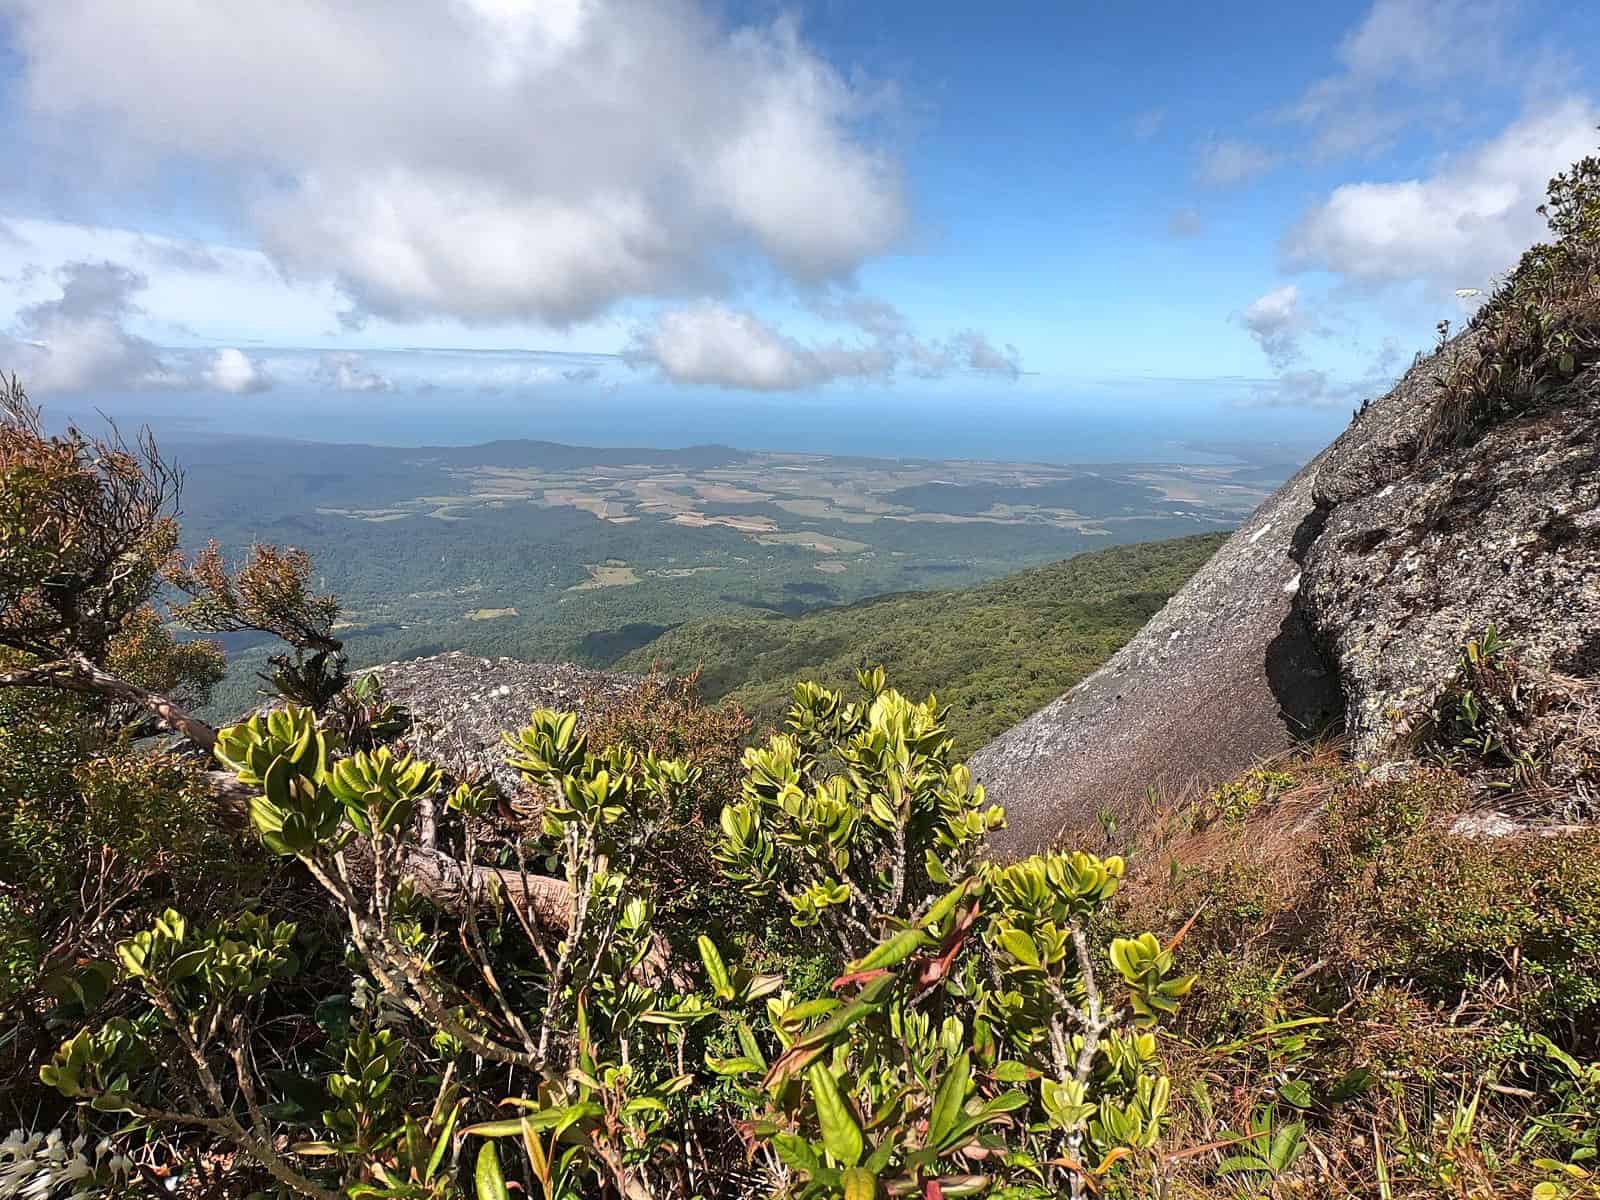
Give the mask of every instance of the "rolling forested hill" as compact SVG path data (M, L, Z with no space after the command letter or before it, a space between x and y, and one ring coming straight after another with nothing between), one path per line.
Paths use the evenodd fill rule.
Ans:
M965 754L1045 704L1098 667L1148 620L1225 539L1225 534L1210 534L1110 548L1020 572L967 590L903 593L791 617L753 616L714 617L683 624L623 658L622 669L702 670L701 687L707 699L731 698L751 709L759 727L777 720L793 684L807 677L835 687L849 683L860 664L892 663L891 684L912 695L935 691L954 708L958 752Z

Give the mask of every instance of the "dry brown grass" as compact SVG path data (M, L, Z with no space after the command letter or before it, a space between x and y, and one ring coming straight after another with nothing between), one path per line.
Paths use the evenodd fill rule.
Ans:
M1494 842L1449 835L1450 818L1472 801L1472 781L1443 767L1390 771L1375 780L1345 760L1337 743L1327 743L1258 764L1234 786L1169 802L1144 844L1134 849L1119 924L1184 935L1179 956L1201 979L1164 1044L1175 1100L1159 1194L1174 1197L1265 1196L1452 1198L1523 1196L1553 1174L1533 1160L1563 1151L1534 1121L1552 1106L1553 1073L1533 1038L1546 1033L1578 1056L1600 1054L1593 1020L1600 1000L1583 981L1600 970L1600 832L1565 838L1527 836ZM1303 1122L1307 1149L1283 1174L1218 1175L1217 1167L1269 1106L1276 1124ZM1288 1102L1301 1085L1312 1103L1302 1112ZM1579 1180L1567 1196L1596 1195Z

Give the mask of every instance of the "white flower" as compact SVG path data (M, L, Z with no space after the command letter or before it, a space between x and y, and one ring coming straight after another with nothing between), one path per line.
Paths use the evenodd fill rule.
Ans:
M84 1152L88 1140L82 1134L69 1143L58 1128L43 1136L16 1129L0 1145L0 1200L49 1200L71 1185L78 1184L72 1191L73 1196L86 1197L92 1193L95 1180L95 1169Z

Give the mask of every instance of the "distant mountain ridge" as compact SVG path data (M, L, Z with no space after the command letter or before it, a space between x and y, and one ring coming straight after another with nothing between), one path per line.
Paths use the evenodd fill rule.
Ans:
M557 469L598 465L602 466L651 465L708 468L744 462L752 457L751 453L720 444L701 444L669 449L630 447L611 448L576 445L533 439L500 439L468 446L424 446L397 452L416 458L475 466L531 467Z

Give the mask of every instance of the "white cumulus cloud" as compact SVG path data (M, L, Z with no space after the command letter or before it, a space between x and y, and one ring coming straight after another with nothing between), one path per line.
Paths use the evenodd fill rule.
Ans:
M10 329L0 333L0 370L18 373L33 391L40 393L186 388L241 394L267 389L273 381L261 361L232 346L212 352L161 348L131 328L144 315L137 299L149 285L145 274L110 261L68 261L52 273L60 294L17 308Z
M261 364L237 348L223 348L216 352L202 372L202 379L206 385L215 390L231 394L242 394L263 391L271 387L271 380Z
M392 390L393 384L389 378L369 367L362 355L352 352L336 352L323 355L318 362L317 375L325 384L343 392L372 393Z
M1306 327L1306 318L1301 308L1299 288L1293 284L1287 284L1265 293L1247 306L1239 318L1240 322L1257 342L1272 365L1279 370L1284 370L1301 357L1299 338Z
M1359 282L1382 283L1422 280L1441 292L1483 285L1515 264L1521 252L1544 234L1544 222L1537 212L1550 177L1593 150L1600 111L1590 100L1573 97L1520 118L1493 139L1447 161L1431 176L1388 182L1360 182L1341 185L1303 217L1285 239L1285 256L1292 267L1327 270Z
M730 29L694 0L277 0L2 0L23 72L23 93L42 131L59 130L86 187L104 162L125 172L98 181L125 193L129 163L145 163L153 187L163 160L205 161L221 184L213 194L244 197L236 213L291 277L336 278L357 312L408 320L441 315L472 322L535 320L558 326L588 320L627 298L725 294L748 260L801 285L845 278L899 241L909 224L900 176L892 156L861 132L883 93L836 70L808 45L788 19Z
M763 391L806 389L842 379L889 382L902 367L920 378L936 378L958 371L1015 380L1021 373L1019 350L1010 344L998 348L980 331L964 330L938 341L915 337L902 314L891 305L864 296L820 301L814 306L819 315L855 327L855 338L806 343L784 333L752 313L712 301L660 312L651 326L637 331L626 357L634 366L654 365L671 382Z
M653 363L672 382L764 391L791 390L814 386L836 378L884 376L893 368L893 356L873 346L849 347L842 344L809 347L782 333L752 314L717 303L707 302L661 313L652 328L639 332L631 356L635 361Z
M175 382L154 344L129 332L124 323L138 311L133 297L147 285L143 275L111 262L75 262L64 265L57 277L61 293L58 298L39 301L18 310L10 336L0 336L0 354L11 361L5 369L22 374L34 390L41 392L74 391L92 388L131 388L161 386Z

